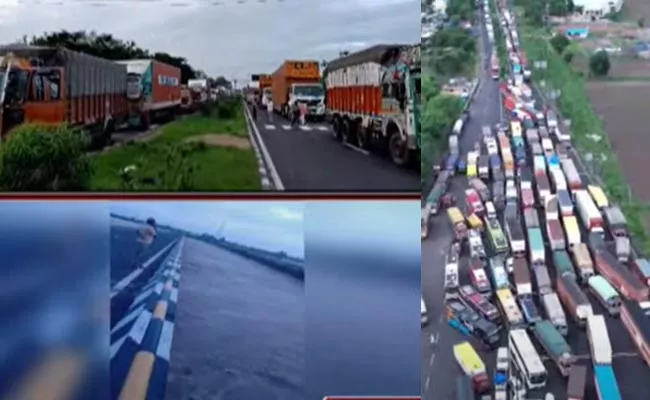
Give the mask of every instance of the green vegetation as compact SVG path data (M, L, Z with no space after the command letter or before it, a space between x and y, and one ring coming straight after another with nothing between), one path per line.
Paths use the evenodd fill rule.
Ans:
M607 51L599 51L592 55L589 60L589 65L590 71L594 76L599 77L603 77L607 75L611 67L610 60Z
M550 86L561 89L562 93L557 102L558 107L564 117L571 120L572 139L576 148L581 155L591 153L597 158L604 156L600 162L599 173L606 190L612 201L620 205L627 218L631 234L640 246L640 250L646 253L650 252L650 239L643 226L645 207L636 199L632 197L625 178L619 166L616 155L611 148L602 121L592 108L585 87L585 82L583 78L572 70L561 54L556 51L556 47L542 36L530 35L522 35L522 44L530 60L547 60L547 69L534 71L534 81L545 80ZM540 7L534 5L531 0L520 0L528 15L535 12L530 8ZM598 136L601 140L594 140L594 136Z
M86 154L87 136L66 126L24 125L13 130L1 149L0 189L11 191L200 191L260 190L260 182L257 159L250 147L241 101L236 99L214 105L199 116L189 116L164 126L141 141L135 141L95 154Z
M422 140L421 179L424 185L431 176L432 166L438 162L440 157L444 152L445 140L464 107L464 100L458 97L440 94L441 86L451 78L461 76L471 76L475 74L477 58L477 44L476 39L470 31L461 27L462 22L474 22L475 8L474 0L448 0L447 5L447 13L450 22L445 28L437 32L423 44L424 51L423 64L424 73L423 94L422 131L424 132Z

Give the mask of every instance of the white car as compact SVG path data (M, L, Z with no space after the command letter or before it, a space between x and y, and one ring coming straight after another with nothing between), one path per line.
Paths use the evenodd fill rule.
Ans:
M497 141L492 137L488 138L486 138L486 145L487 151L489 155L494 155L498 154L498 148Z
M516 201L518 198L518 193L517 188L513 179L508 179L506 182L506 200L512 200Z

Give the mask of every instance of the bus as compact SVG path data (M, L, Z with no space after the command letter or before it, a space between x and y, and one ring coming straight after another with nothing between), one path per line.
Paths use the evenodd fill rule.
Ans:
M605 307L610 315L620 315L621 299L619 295L609 282L603 277L599 275L594 275L588 279L588 286L590 290L601 304L604 308Z
M499 319L499 314L498 309L483 296L476 291L472 285L464 285L459 288L459 295L464 302L477 311L485 318L492 322L497 322Z
M496 292L497 302L498 306L504 314L506 322L511 329L522 328L526 326L526 324L522 314L513 295L509 289L505 288L506 289L501 289Z
M490 239L491 244L495 252L499 254L504 254L509 252L509 245L506 239L502 229L497 219L491 218L486 219L486 223L488 235Z
M515 365L519 371L521 376L529 389L542 388L546 386L548 373L529 337L526 329L515 329L509 331L508 340L508 350Z
M423 326L427 324L428 320L427 310L425 302L424 301L422 297L421 300L421 325Z

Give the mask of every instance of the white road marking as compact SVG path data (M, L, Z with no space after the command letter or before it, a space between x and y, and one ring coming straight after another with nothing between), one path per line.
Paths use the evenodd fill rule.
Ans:
M298 126L300 130L306 131L310 131L312 130L311 126L307 125L300 125Z
M265 129L270 130L274 130L276 129L275 125L267 124L263 127L265 127Z
M431 334L430 337L430 343L433 344L437 343L439 338L439 334L437 331L435 334Z
M427 378L425 382L425 389L428 390L430 383L430 376L427 376Z
M287 124L283 125L282 124L282 128L285 130L290 130L292 129L291 125L285 125Z
M320 125L316 127L318 130L323 131L329 131L330 128L327 126Z
M431 355L430 360L430 366L433 366L435 359L435 353Z

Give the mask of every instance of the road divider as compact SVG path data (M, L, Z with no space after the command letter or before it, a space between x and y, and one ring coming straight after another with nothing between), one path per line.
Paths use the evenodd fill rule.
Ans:
M125 316L111 330L110 344L111 370L111 400L130 400L161 399L165 397L166 386L171 352L180 278L183 256L184 238L173 243L174 247L156 272L134 300Z

